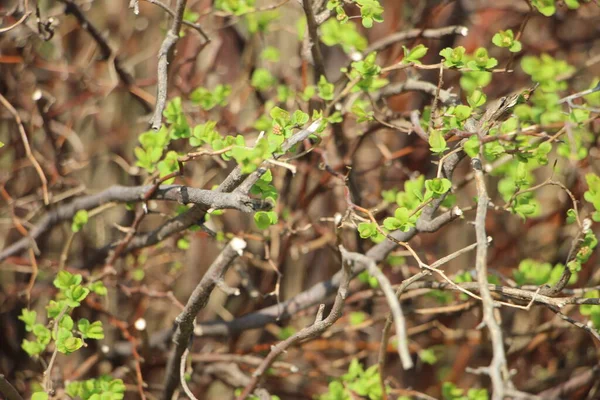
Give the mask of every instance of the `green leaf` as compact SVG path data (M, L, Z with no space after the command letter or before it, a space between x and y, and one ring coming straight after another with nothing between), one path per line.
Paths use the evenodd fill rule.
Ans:
M445 178L433 178L435 179L425 180L425 186L426 190L432 193L434 198L438 198L449 191L452 186L451 182Z
M163 160L157 163L157 168L160 174L159 173L160 179L168 175L179 171L179 154L175 151L169 151L165 156ZM172 184L176 178L171 178L164 181L164 184Z
M83 338L86 338L99 340L104 338L104 333L102 323L101 321L96 321L92 323L88 320L83 318L78 321L77 327L78 325L78 329L82 334Z
M454 111L454 115L456 116L457 120L462 122L463 121L470 117L472 113L472 109L468 106L464 105L457 105Z
M46 305L47 312L47 316L50 318L55 318L59 315L62 310L66 305L66 300L62 300L58 301L50 300L47 306Z
M265 91L272 87L276 84L277 80L267 69L263 68L257 68L253 73L251 79L251 85L255 88L260 91Z
M411 63L421 64L420 59L424 57L429 49L422 44L420 44L413 48L409 50L407 47L403 46L404 56L402 63Z
M59 289L64 290L68 289L73 286L79 285L82 281L82 276L79 274L72 274L65 270L60 270L57 275L57 276L53 282L54 286Z
M45 350L45 346L40 343L31 341L24 339L23 340L21 346L22 349L31 357L37 356L40 354Z
M330 46L341 45L344 52L347 54L357 51L361 51L365 50L368 44L368 40L358 32L354 23L343 23L333 18L328 18L320 27L320 39L325 45Z
M455 48L445 48L438 53L444 58L444 66L451 68L453 67L458 68L465 66L467 58L466 57L466 50L463 46L459 46Z
M428 139L431 151L436 154L440 154L449 149L446 145L446 141L443 136L442 132L437 130L432 130Z
M203 87L200 87L194 90L190 95L190 100L201 108L205 110L209 110L217 106L225 106L227 103L227 99L230 94L232 89L230 85L225 85L219 84L211 91Z
M539 12L548 17L554 15L556 11L556 9L555 0L532 0L532 4Z
M66 304L71 307L78 307L82 301L86 298L90 291L88 288L83 287L79 285L75 285L68 288L65 292L65 296L67 300Z
M374 223L363 222L358 225L358 229L360 237L364 239L365 239L376 236L378 232L377 227Z
M32 394L31 400L48 400L49 398L48 394L45 392L36 392Z
M280 58L280 54L279 50L275 47L271 46L267 46L261 53L260 58L263 60L273 62L278 62Z
M64 354L69 354L76 351L83 346L83 340L79 338L74 337L70 331L65 329L61 327L58 330L56 341L57 350Z
M18 315L18 319L24 322L26 330L26 331L31 332L36 321L37 316L37 312L32 310L29 310L25 308L23 308L19 317Z
M273 211L260 211L254 214L254 219L255 223L259 229L263 230L266 229L272 225L275 225L278 221L277 214Z
M333 100L334 96L334 86L333 84L328 82L324 75L321 75L319 81L317 85L318 92L318 96L324 100L328 101Z
M294 125L301 126L305 125L309 120L309 116L305 113L300 110L296 110L293 114L291 120L291 121Z
M73 232L77 232L81 230L81 229L88 221L88 212L85 210L78 210L74 216L73 219L71 228Z
M421 350L418 354L420 360L427 364L432 365L436 364L438 361L438 359L433 349L429 348L430 349L425 349Z
M368 317L366 313L362 312L351 312L349 316L349 319L350 325L355 326L359 325L366 321Z
M464 150L467 155L472 158L477 157L479 153L480 149L480 143L479 138L477 135L473 135L465 142L464 146Z
M52 335L50 329L41 324L35 324L33 328L33 333L36 337L36 341L42 345L45 346L51 341Z
M102 281L95 281L88 286L90 290L98 295L102 296L106 296L107 294L107 289L105 285L104 285Z
M476 108L482 106L487 100L487 98L483 91L479 89L476 89L470 93L467 97L467 100L471 108Z

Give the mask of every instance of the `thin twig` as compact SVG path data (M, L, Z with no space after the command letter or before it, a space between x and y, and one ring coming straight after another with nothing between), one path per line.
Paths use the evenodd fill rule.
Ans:
M307 19L308 37L309 42L308 43L312 56L315 70L315 80L317 83L322 75L326 78L324 62L321 50L319 37L317 32L318 26L317 21L316 23L313 7L313 0L302 0L303 9Z
M3 393L6 397L7 400L24 400L14 387L6 378L4 374L0 374L0 393Z
M244 389L242 393L236 400L244 400L252 393L267 370L277 357L289 348L299 342L319 336L330 327L342 316L342 312L348 292L348 287L353 275L350 260L344 258L343 247L339 246L342 254L342 266L341 270L342 276L342 280L339 286L334 304L330 313L325 319L322 319L322 308L318 314L315 323L309 327L303 329L289 338L272 347L271 351L260 366L254 373L251 381Z
M177 0L176 6L173 17L173 21L171 27L167 33L158 53L158 65L157 72L158 76L157 91L157 99L153 116L150 121L151 128L157 131L161 128L163 112L166 104L168 85L168 67L171 50L175 46L179 39L179 33L181 28L187 0Z
M487 275L487 255L488 241L485 226L487 211L489 200L484 180L482 163L479 159L475 158L472 161L477 189L478 197L477 211L475 223L477 243L476 266L477 275L483 310L483 321L489 330L493 347L493 357L488 371L492 382L493 392L492 398L500 400L504 399L505 389L512 389L512 385L508 372L502 332L494 313L494 302L488 286Z
M0 102L13 116L17 124L26 155L34 167L41 181L44 204L47 206L50 202L48 190L48 181L39 163L33 155L27 136L26 132L21 119L17 111L4 96L0 93Z
M246 246L246 242L239 238L235 238L230 241L211 265L198 284L190 296L184 309L175 320L175 331L173 338L174 348L169 358L165 375L165 387L162 398L165 400L170 400L180 380L180 362L184 353L188 347L189 342L194 329L194 323L197 313L206 306L210 295L218 282L222 279L235 258L241 255Z

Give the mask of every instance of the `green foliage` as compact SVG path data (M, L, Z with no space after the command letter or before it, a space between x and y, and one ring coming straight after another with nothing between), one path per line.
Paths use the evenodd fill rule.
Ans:
M534 82L539 82L541 91L534 92L534 95L540 95L540 92L555 92L561 90L566 90L568 82L557 78L563 76L567 76L573 72L574 68L565 61L556 59L547 54L543 54L539 57L533 56L526 56L521 59L521 67L525 73L529 74ZM553 98L548 100L549 103L553 101Z
M104 338L104 333L101 321L96 321L92 323L88 320L83 318L78 321L78 328L82 335L85 340L87 338L99 340Z
M491 83L492 77L492 72L476 71L470 71L468 72L463 72L460 81L460 85L462 89L469 93L486 86Z
M441 154L445 152L445 151L449 149L446 145L446 141L441 131L437 130L432 130L430 133L428 141L429 141L430 149L432 153L437 154Z
M334 99L334 91L335 89L333 84L328 82L325 76L321 75L319 81L317 85L318 95L321 99L328 101L329 101Z
M358 225L358 231L361 238L365 239L370 238L376 236L378 232L376 224L371 222L363 222Z
M336 19L330 18L320 26L320 39L325 45L330 46L341 45L344 52L348 54L357 51L362 51L366 49L368 44L367 40L357 31L356 26L352 23L342 23Z
M561 264L557 264L553 266L549 263L544 263L536 261L532 259L525 259L520 262L517 270L513 270L513 275L516 282L519 285L531 284L539 286L546 284L551 286L557 284L564 270L565 266ZM568 284L574 284L577 280L577 274L573 273L570 278Z
M255 88L260 91L265 91L271 88L277 83L277 79L270 73L270 71L264 68L257 68L253 73L251 79L251 85Z
M420 205L423 200L423 191L425 188L425 177L422 175L414 179L409 180L405 181L404 186L404 191L397 193L395 201L399 207L405 207L410 210L414 210Z
M588 316L590 321L591 321L593 326L596 330L600 330L600 306L591 304L584 304L579 306L580 313L584 316ZM596 290L592 290L585 293L584 298L591 298L595 299L600 298L600 291Z
M429 349L424 349L420 351L419 351L418 355L420 360L425 363L430 365L434 365L435 364L439 361L434 348L427 348Z
M335 11L336 15L336 19L341 23L346 23L349 19L344 9L342 0L328 0L327 4L326 5L327 9L331 11Z
M556 11L556 7L555 2L557 0L532 0L532 4L539 12L548 17L554 15ZM573 0L570 0L569 3L573 3Z
M227 99L231 92L231 86L219 84L211 91L203 87L199 87L193 91L190 95L190 100L201 108L205 110L209 110L217 106L225 106L227 103Z
M374 117L374 112L371 110L367 111L366 108L370 106L369 102L358 99L353 103L350 111L357 117L357 123L373 121Z
M409 50L407 47L403 46L404 57L402 61L404 63L412 63L421 64L420 59L424 57L429 49L422 44L420 44L413 48Z
M271 46L266 46L262 51L259 57L263 60L271 62L278 62L280 59L280 54L279 50L275 47Z
M383 14L384 10L382 6L380 5L379 0L354 0L360 9L362 21L362 25L366 28L370 28L373 26L373 22L383 22Z
M471 91L470 92L467 97L467 101L468 103L471 108L476 108L481 106L486 103L487 99L487 97L480 88L478 88Z
M495 67L499 63L496 59L488 56L488 51L484 48L478 48L473 55L472 59L467 62L467 67L474 70L484 71Z
M348 373L342 376L341 378L331 382L328 387L328 392L319 396L318 400L351 400L357 395L372 400L377 400L382 398L382 391L378 369L378 365L374 365L365 370L357 359L353 359L349 366ZM387 386L385 390L390 390Z
M590 229L585 235L574 258L568 262L567 266L571 271L573 273L579 272L583 264L588 261L591 256L593 251L599 242L594 234Z
M373 289L375 289L379 287L379 283L376 278L369 274L368 271L362 271L358 276L359 281L365 284L367 284Z
M294 335L297 331L294 327L290 326L287 326L280 329L277 336L279 340L285 340Z
M66 387L66 394L73 398L79 397L83 400L123 400L126 389L124 382L120 379L112 379L110 376L104 375L98 378L82 381L70 382Z
M254 220L257 227L262 230L267 229L269 226L274 225L278 222L278 217L276 212L272 211L259 211L254 214Z
M272 185L272 175L271 170L267 170L267 172L263 174L259 180L255 183L251 189L250 193L255 195L259 195L262 199L266 200L268 199L274 204L278 197L277 189Z
M444 178L433 178L435 179L425 180L425 187L426 189L423 201L426 201L432 198L436 199L440 197L451 189L452 185L448 179Z
M163 113L168 124L170 124L170 137L173 139L189 138L190 134L190 128L183 109L182 101L180 97L175 97L168 102Z
M223 11L230 13L234 15L242 15L250 12L254 10L255 0L215 0L214 5L215 9Z
M211 144L222 137L216 129L216 121L210 121L210 120L205 123L195 126L189 139L189 144L193 147L198 147L204 144Z
M396 209L393 217L389 217L385 219L383 224L385 228L391 231L396 230L400 230L406 232L415 226L417 218L417 216L415 215L410 216L411 212L405 207L401 207Z
M592 215L592 219L597 222L600 222L600 177L593 173L589 173L585 176L588 186L588 190L584 194L584 199L593 205L595 211Z
M72 232L78 232L87 224L88 220L88 214L87 210L78 210L74 216L73 219L71 227Z
M464 47L460 46L453 48L446 48L440 51L440 55L444 58L444 66L451 68L468 68L473 71L467 72L461 79L461 85L467 92L471 92L477 88L486 86L491 80L491 74L486 71L495 67L498 63L496 59L489 56L486 48L478 48L473 55L467 55Z
M256 12L247 14L245 18L247 23L249 32L252 33L267 33L268 29L272 22L276 20L279 16L279 12L276 10L269 10L271 11Z
M355 326L357 326L361 324L367 320L368 316L366 313L362 312L351 312L349 315L349 319L350 325Z
M521 51L522 47L521 42L515 39L513 31L509 29L505 31L500 31L493 36L492 41L496 46L504 48L508 48L510 52L517 52Z
M467 391L467 395L464 395L464 390L457 387L451 382L444 382L442 388L442 398L445 400L488 400L489 395L486 389L470 389Z
M158 132L148 131L141 134L138 138L140 145L133 150L137 159L136 165L150 173L155 171L157 163L161 158L165 147L169 141L168 129L163 125Z
M170 151L165 155L164 159L158 162L157 167L161 178L166 176L172 173L179 171L179 154L174 151ZM164 181L165 184L169 184L173 183L174 179L175 178L171 178Z
M61 269L54 280L54 286L60 291L57 295L58 301L52 300L46 306L49 318L54 319L54 331L50 330L47 326L36 322L37 313L23 308L19 320L24 322L26 331L34 334L35 340L24 339L21 347L30 357L36 357L42 354L51 340L55 340L56 349L61 353L68 354L76 351L84 345L83 339L100 339L104 338L102 323L98 321L92 323L85 319L79 320L77 328L77 338L73 333L75 324L68 311L78 306L87 297L91 290L100 295L106 294L106 288L100 281L83 284L83 277L79 274L73 274Z
M461 68L465 66L468 60L467 59L466 50L463 46L459 46L455 48L445 48L438 53L444 58L444 66L451 68Z
M390 82L386 79L380 78L381 71L381 67L376 64L376 53L372 52L362 60L351 63L352 68L349 74L351 79L360 79L353 89L354 92L362 90L362 91L367 92L376 91Z

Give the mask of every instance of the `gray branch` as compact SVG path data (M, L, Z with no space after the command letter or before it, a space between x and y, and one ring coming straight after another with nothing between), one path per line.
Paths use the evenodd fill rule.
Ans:
M30 232L28 237L24 237L6 248L0 253L0 261L24 251L30 246L30 238L35 240L61 222L70 221L79 210L89 210L110 202L122 203L143 201L146 194L153 189L153 185L130 187L116 185L97 194L78 198L70 203L59 206L45 215ZM251 212L262 209L269 208L269 204L261 200L257 200L240 193L220 193L216 191L199 189L178 185L161 185L152 195L149 199L175 201L181 204L193 204L204 211L211 208L216 209L234 209L244 212Z
M464 26L448 26L448 27L429 29L413 29L396 33L385 37L379 40L374 42L365 49L363 53L365 56L374 51L379 52L389 47L398 42L422 37L423 38L433 38L438 39L447 36L460 34L458 35L466 36L468 32L468 28Z
M502 332L498 322L495 317L494 312L494 301L491 295L487 278L487 255L488 241L485 226L487 211L489 200L484 180L482 164L479 159L475 158L472 161L477 189L478 197L477 210L475 223L477 244L476 261L477 282L478 282L480 295L482 299L483 317L483 321L489 330L493 348L493 352L492 361L488 369L488 372L492 382L493 391L492 399L502 400L505 396L505 389L513 389L508 372Z
M340 250L342 254L342 267L340 271L340 282L332 310L326 318L322 320L322 316L319 312L314 324L303 329L294 335L274 346L268 356L254 373L251 381L244 389L243 393L239 396L237 400L243 400L253 392L260 380L267 370L279 355L283 353L290 347L299 342L320 336L324 332L336 322L341 317L345 299L347 298L349 284L353 276L352 265L356 263L344 256L349 255L341 245Z
M202 278L192 293L183 311L175 320L175 331L172 340L175 346L168 360L165 381L165 388L162 399L171 400L173 394L179 383L179 368L181 359L189 344L191 336L194 330L194 322L198 312L205 307L213 290L218 282L222 280L224 275L232 263L234 259L241 255L247 244L242 239L234 238L227 245L212 264Z
M168 85L168 73L169 55L179 39L179 34L182 24L184 12L187 0L177 0L172 26L167 33L158 53L157 99L154 113L150 121L152 129L159 130L162 124L162 115L166 104Z

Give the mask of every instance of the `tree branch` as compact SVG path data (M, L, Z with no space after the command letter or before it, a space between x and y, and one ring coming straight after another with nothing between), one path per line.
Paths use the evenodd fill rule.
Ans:
M162 124L162 116L166 103L168 87L168 72L169 56L173 47L174 47L179 39L179 33L182 25L183 17L187 0L177 0L176 6L171 27L167 33L158 54L157 83L157 99L154 113L150 121L152 129L158 131Z
M71 220L78 210L89 210L104 204L112 202L122 203L143 201L145 195L154 185L149 185L133 187L126 187L117 185L93 195L78 198L68 204L62 205L47 213L29 233L29 237L25 237L4 249L0 254L1 261L28 248L30 244L30 238L35 240L58 224L62 222ZM199 189L178 185L161 185L152 195L149 199L175 201L182 204L194 204L203 210L210 209L234 209L244 212L252 212L258 210L271 208L269 204L261 200L253 199L241 193L220 193L216 191Z
M493 349L493 354L492 361L488 369L489 375L492 381L493 391L492 398L500 400L504 399L506 389L513 389L512 384L509 377L502 333L500 326L494 315L494 302L490 292L487 277L487 254L488 240L485 226L487 211L489 200L484 180L482 162L475 157L472 161L477 189L478 197L476 218L475 223L477 244L476 263L477 279L482 300L483 316L483 321L487 327L490 333Z
M180 376L180 364L182 357L188 346L192 334L194 330L194 323L196 316L206 305L210 296L218 281L222 280L223 276L227 271L234 259L241 255L246 246L246 242L239 238L234 238L229 242L209 268L190 296L186 305L182 312L175 320L175 332L172 340L175 346L169 358L165 378L165 390L162 398L166 400L171 400L173 393L179 384Z
M302 341L317 337L327 330L330 327L342 316L342 311L344 306L344 302L347 296L349 284L353 276L352 266L354 262L345 256L349 254L340 244L339 249L342 255L342 267L340 271L341 278L335 301L331 311L325 319L322 319L322 307L318 313L315 323L311 326L303 329L294 335L274 346L268 356L254 373L251 381L244 389L244 390L237 400L243 400L254 391L259 381L278 356L283 353L290 347Z

